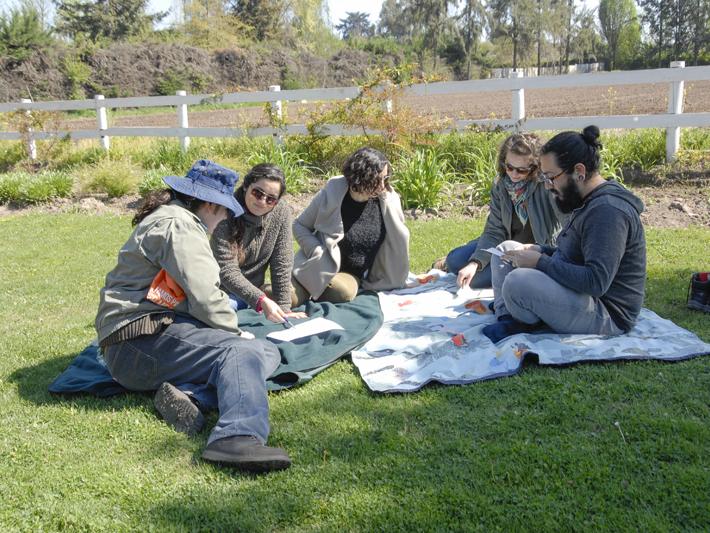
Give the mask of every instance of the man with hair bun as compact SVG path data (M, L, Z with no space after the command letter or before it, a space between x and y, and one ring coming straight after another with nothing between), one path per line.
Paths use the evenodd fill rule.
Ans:
M513 334L528 332L546 326L558 333L616 335L626 333L634 326L643 302L646 273L646 247L644 231L639 215L643 210L642 201L614 180L606 180L599 174L601 145L597 126L587 126L582 133L567 131L556 135L542 147L540 179L552 194L559 209L570 216L558 237L556 247L506 241L497 247L505 255L492 258L492 274L497 322L484 328L482 332L495 343Z

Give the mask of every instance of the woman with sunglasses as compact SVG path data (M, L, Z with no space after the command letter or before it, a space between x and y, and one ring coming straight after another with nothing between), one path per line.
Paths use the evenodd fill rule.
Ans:
M304 313L291 313L291 274L293 263L292 219L288 205L280 201L286 190L285 175L277 165L262 163L253 167L245 177L242 185L235 192L234 196L244 210L244 216L224 221L218 226L212 237L212 249L221 269L220 274L223 288L230 296L234 309L241 309L250 307L265 314L268 319L274 322L283 323L287 317L304 318ZM264 284L267 267L270 271L271 285Z
M491 287L490 254L484 250L493 247L507 240L512 240L525 244L552 244L560 228L560 216L554 204L553 198L537 180L541 143L536 135L529 133L516 133L505 139L498 153L498 174L491 191L488 217L483 232L480 237L451 251L446 257L436 261L433 267L456 274L458 287L470 286L474 288Z
M294 259L293 283L299 304L309 298L336 303L346 302L354 299L360 287L371 290L387 290L404 287L409 270L409 232L405 225L400 198L389 184L390 163L380 151L365 147L358 150L347 159L342 169L343 175L331 178L294 222L294 235L300 247Z

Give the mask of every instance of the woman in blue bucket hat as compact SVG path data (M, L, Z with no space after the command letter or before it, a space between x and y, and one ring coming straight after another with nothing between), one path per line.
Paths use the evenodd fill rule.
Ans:
M219 267L210 249L209 236L220 222L230 216L240 216L244 211L233 196L238 174L211 161L201 160L194 164L185 177L169 176L162 178L169 188L151 194L133 219L134 231L119 252L117 266L106 276L95 324L103 356L114 379L129 390L156 391L155 404L164 419L179 431L194 435L202 429L204 418L198 407L173 385L185 383L201 383L215 388L218 400L219 418L210 435L202 457L206 460L256 472L283 469L291 464L284 449L265 446L269 432L268 405L265 380L278 366L281 357L273 344L258 340L238 327L237 316L220 286Z

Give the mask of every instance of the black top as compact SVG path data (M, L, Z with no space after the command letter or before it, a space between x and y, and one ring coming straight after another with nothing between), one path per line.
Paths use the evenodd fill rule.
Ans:
M384 222L378 198L373 198L363 202L357 202L347 192L341 205L341 214L344 230L344 237L338 244L341 255L341 262L340 271L349 273L361 279L372 266L376 254L385 238L385 231Z
M535 240L529 219L523 227L523 224L515 211L513 211L511 225L511 240L519 242L523 244L534 244Z

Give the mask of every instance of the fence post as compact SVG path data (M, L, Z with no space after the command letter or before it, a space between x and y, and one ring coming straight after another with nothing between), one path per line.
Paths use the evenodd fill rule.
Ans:
M97 122L99 131L105 131L108 127L107 114L106 107L101 104L104 99L104 95L97 94L94 97L96 105L97 117ZM105 151L109 151L110 145L110 137L106 135L102 135L100 138L102 147Z
M271 115L270 120L272 124L277 123L279 130L283 123L283 114L282 101L278 100L272 103L271 110ZM273 137L276 143L280 145L284 142L280 132L273 133ZM280 92L281 89L280 85L272 85L267 89L271 92Z
M520 123L525 117L525 110L524 89L522 88L512 90L512 118L515 123L515 130L518 131L521 127ZM524 73L519 71L513 71L509 73L509 78L514 79L523 78Z
M178 127L186 129L188 128L188 108L187 104L178 104L177 109L178 123ZM187 134L183 134L179 136L180 140L181 150L184 154L188 151L190 144L190 138ZM187 92L183 90L176 91L176 96L186 96Z
M684 80L671 82L669 89L669 99L668 114L682 114L683 110L684 84ZM680 146L680 135L681 131L680 127L670 127L666 129L666 162L670 163L675 160L677 152ZM670 63L670 68L685 68L685 61L674 61Z
M37 154L36 143L33 137L33 128L30 126L28 126L27 135L27 149L29 157L33 161L37 159ZM30 99L22 98L21 103L30 103L33 101ZM31 112L28 108L25 112L25 114L28 118L31 117Z

